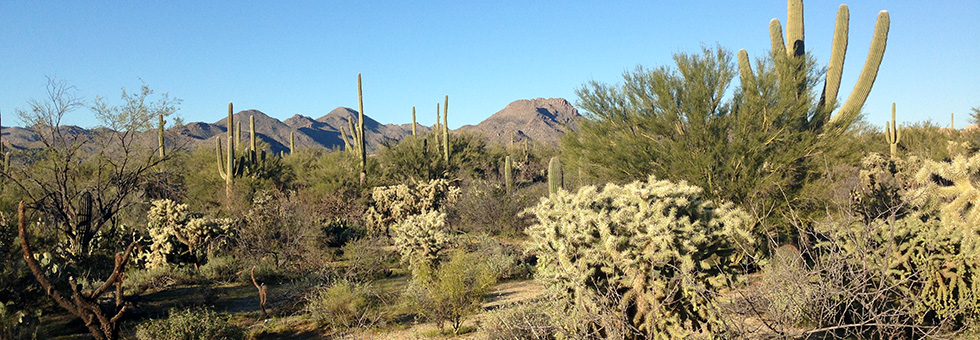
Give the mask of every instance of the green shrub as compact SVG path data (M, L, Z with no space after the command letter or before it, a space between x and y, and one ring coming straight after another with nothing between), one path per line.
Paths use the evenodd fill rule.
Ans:
M373 325L381 320L381 313L379 309L381 302L373 288L367 284L360 284L347 281L339 281L328 287L317 290L307 297L306 310L317 324L321 326L328 326L333 329L359 328Z
M448 261L442 263L427 274L424 267L414 275L411 283L404 296L410 307L419 315L427 319L438 322L441 329L445 322L449 322L455 335L460 332L462 324L466 317L478 310L482 301L496 282L495 274L483 262L479 256L461 251L456 251Z
M714 333L722 327L715 294L740 278L753 242L747 214L728 203L716 203L703 199L701 189L682 182L676 184L651 177L645 182L636 182L623 186L608 184L601 190L593 186L582 187L576 194L563 191L545 198L533 209L538 222L526 231L531 238L531 248L538 256L536 278L547 286L554 298L564 301L576 315L569 316L574 320L583 320L577 325L586 333L617 328L625 329L627 338L663 337L680 338L700 332ZM624 327L592 323L587 315L606 309L611 303L614 318L630 323Z
M228 323L225 319L209 309L189 310L180 310L172 309L168 318L150 321L137 326L136 337L141 340L194 340L198 339L205 340L242 339L244 334L242 329Z
M354 281L368 281L385 277L390 273L390 267L397 262L397 254L395 251L387 250L384 243L380 239L373 237L367 237L349 242L342 247L342 259L345 264L340 274L342 278Z
M128 292L139 294L148 290L153 290L158 291L170 287L198 282L193 269L188 267L180 267L168 265L144 269L132 269L126 273L126 277L123 282Z
M230 256L218 256L211 259L205 264L199 267L197 272L203 279L214 282L230 282L235 281L238 277L238 273L244 269L241 265L238 260Z

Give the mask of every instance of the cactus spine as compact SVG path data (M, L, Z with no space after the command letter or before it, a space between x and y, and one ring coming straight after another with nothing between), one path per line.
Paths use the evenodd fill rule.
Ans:
M449 163L450 147L449 141L448 118L448 94L445 97L445 102L443 108L443 139L444 159L447 165Z
M231 128L234 126L233 107L233 103L229 101L228 108L228 116L227 125L228 129L227 144L227 157L225 162L222 162L223 157L221 147L220 137L216 139L216 152L219 174L225 182L226 197L230 199L232 195L232 191L234 172L234 164L235 142Z
M561 163L559 157L556 156L551 158L548 169L548 175L549 193L552 195L556 194L559 190L563 189L564 181L563 175L563 171Z
M901 125L896 125L896 111L895 104L893 101L892 110L891 122L886 122L886 137L890 145L890 153L893 158L897 157L897 146L900 141L901 137Z
M413 105L412 112L412 133L413 137L417 137L416 116L416 110L414 106Z
M366 156L364 128L364 120L363 103L362 88L361 75L359 72L358 77L358 112L359 116L358 127L358 132L355 139L359 150L361 167L360 180L361 185L364 184L366 177Z
M837 15L831 55L824 87L818 106L818 113L813 119L819 124L826 122L832 126L839 124L848 124L856 118L864 104L870 92L882 60L886 45L890 21L889 12L880 10L877 19L868 57L857 82L849 97L835 114L830 114L837 104L837 96L839 91L848 38L849 12L847 5L840 5ZM788 0L787 11L786 41L784 45L781 23L776 18L770 22L770 34L773 57L777 65L784 64L788 57L800 58L805 55L802 0ZM753 96L758 94L747 54L740 49L738 59L743 90ZM788 74L787 70L778 73L781 83L798 81L797 86L801 89L805 88L805 79Z
M504 168L505 187L508 192L512 192L513 188L512 164L512 160L509 155L505 157Z
M165 149L165 141L164 139L165 123L162 112L158 116L158 140L159 154L161 159L165 158L166 154Z

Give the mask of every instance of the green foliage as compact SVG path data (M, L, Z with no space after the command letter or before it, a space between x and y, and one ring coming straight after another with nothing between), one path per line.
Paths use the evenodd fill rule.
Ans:
M349 328L356 328L367 327L380 321L382 315L380 309L382 301L379 299L379 295L371 285L355 283L347 281L338 281L328 287L322 288L315 291L307 297L306 311L310 314L315 323L319 325L341 330Z
M971 108L970 117L969 121L973 124L976 125L980 125L980 106L975 107Z
M703 198L701 189L683 182L677 184L651 177L647 182L636 182L623 186L608 184L601 190L593 186L582 187L576 194L562 191L543 199L533 210L539 222L527 230L531 240L531 249L538 254L536 278L548 287L549 292L569 305L576 314L569 316L584 321L579 327L607 332L614 326L591 323L580 313L596 312L607 302L620 307L611 311L632 325L623 336L630 338L682 338L698 332L716 333L721 326L716 293L739 280L754 241L747 214L728 203L714 203Z
M245 336L243 330L236 326L229 324L225 318L208 309L190 310L182 310L172 309L168 318L159 320L154 320L138 325L136 332L136 338L142 340L224 340L241 339Z
M487 145L486 140L481 136L465 133L454 134L450 148L452 156L447 164L444 154L440 154L440 146L443 142L441 138L441 132L430 132L417 137L407 136L400 141L382 146L377 153L377 157L382 175L395 183L401 183L412 180L430 180L439 178L468 177L485 178L489 174L498 173L500 158L503 152L499 148Z
M796 232L778 220L786 207L799 204L806 184L837 163L855 161L855 153L847 147L854 137L845 132L852 123L841 121L836 129L824 129L829 118L818 104L816 85L818 73L811 57L768 59L758 60L756 72L746 68L753 76L750 82L744 80L733 96L724 96L736 73L730 52L722 48L704 48L700 54L679 53L674 55L675 67L641 68L624 74L624 84L610 85L593 82L578 90L579 103L586 115L576 131L562 138L563 154L573 166L583 167L591 177L606 178L616 182L645 179L649 175L673 181L684 180L705 189L705 197L722 199L739 203L779 230L769 230L785 237Z
M441 211L459 201L460 189L452 185L447 179L436 179L425 182L421 182L410 186L403 184L384 187L375 187L371 195L372 202L362 217L371 234L390 236L390 229L394 224L407 218L412 215L418 215L432 211Z
M437 322L442 326L445 322L449 322L453 330L454 334L458 334L466 317L477 311L485 297L496 282L495 274L476 255L458 251L447 261L442 263L429 274L416 276L413 280L405 294L416 313L426 318Z

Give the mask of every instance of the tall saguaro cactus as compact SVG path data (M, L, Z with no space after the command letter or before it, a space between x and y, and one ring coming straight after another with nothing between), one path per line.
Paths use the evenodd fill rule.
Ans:
M362 88L361 75L359 72L358 77L358 114L359 112L358 131L357 136L359 140L355 141L359 143L358 149L359 149L361 167L360 178L360 183L362 186L365 182L366 176L366 154L364 128L365 123L364 118Z
M159 154L161 159L165 158L166 155L165 148L164 131L165 133L165 123L162 112L158 114L158 140Z
M290 147L289 154L292 155L295 149L295 140L294 131L291 131L290 134Z
M548 169L548 175L549 193L552 195L556 194L559 190L563 188L564 184L563 171L561 163L559 157L556 156L551 158Z
M448 122L448 95L445 95L445 101L443 107L443 142L444 156L444 160L447 164L449 163L450 149L449 135Z
M895 104L893 101L892 109L891 122L886 122L886 137L890 145L890 153L893 158L897 157L897 146L900 141L901 137L901 125L896 125L896 109Z
M412 133L413 137L417 137L417 133L416 114L416 109L413 105L412 112Z
M223 163L222 150L220 139L216 139L216 152L219 174L225 181L226 197L230 199L232 195L235 159L235 139L233 138L232 127L234 126L233 107L233 103L229 101L228 108L227 131L228 132L227 141L227 157Z
M840 86L848 39L849 11L847 5L840 5L837 16L830 61L828 65L824 89L819 102L817 113L812 120L821 127L825 122L831 127L849 125L859 114L871 90L883 57L886 45L890 22L889 13L884 10L879 12L868 56L859 78L850 95L837 112L831 115L831 111L837 106L837 97ZM794 69L779 68L788 58L803 58L805 54L802 0L788 0L787 11L786 39L784 43L781 24L777 18L770 21L770 34L773 57L777 63L777 68L780 83L788 86L785 82L796 83L799 89L805 89L805 78L790 74ZM747 53L744 49L739 51L738 59L742 86L748 96L757 96L756 80L751 68ZM802 65L799 59L795 59L797 65Z
M513 173L512 175L513 170L512 159L509 155L505 157L504 167L504 171L505 187L508 193L513 191Z

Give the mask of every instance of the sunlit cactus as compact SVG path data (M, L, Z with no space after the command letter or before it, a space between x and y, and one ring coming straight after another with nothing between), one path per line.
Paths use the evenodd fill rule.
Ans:
M503 173L504 171L505 185L507 192L512 192L514 183L513 182L513 173L512 175L513 169L512 160L510 156L506 156L505 159Z
M159 154L161 159L165 158L166 154L165 149L165 142L164 137L165 127L165 123L162 112L158 117L158 142Z
M890 153L893 158L897 156L897 150L898 144L901 139L901 125L896 125L896 112L895 103L893 103L892 108L891 122L886 122L886 138L890 145Z
M548 177L549 193L554 196L559 190L563 189L564 184L563 171L560 160L557 156L550 159L548 170Z
M849 14L847 5L840 5L837 16L830 60L828 66L824 89L819 103L818 114L813 118L821 124L825 121L832 126L846 126L856 119L870 92L882 60L886 45L890 22L888 11L879 12L867 60L856 84L849 97L835 114L829 114L838 105L837 100L846 52L848 36ZM803 16L803 7L802 0L788 0L787 11L786 39L784 43L781 23L775 18L770 23L770 34L773 57L777 66L780 82L798 82L797 87L801 90L806 89L803 78L790 76L792 69L781 69L778 65L788 65L787 58L802 58L805 54ZM738 58L743 89L752 96L759 92L754 87L756 83L749 62L748 53L741 50Z
M220 138L216 139L216 152L218 168L220 177L225 180L226 197L230 198L232 196L233 184L233 179L235 175L235 141L233 137L232 128L234 126L233 107L233 103L229 101L228 108L227 131L228 132L227 141L227 158L223 158Z
M444 160L447 164L449 163L450 151L449 131L448 126L448 95L446 95L444 104L443 109L443 140Z

